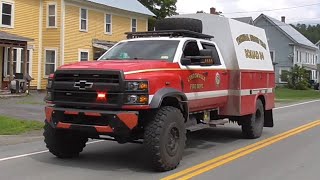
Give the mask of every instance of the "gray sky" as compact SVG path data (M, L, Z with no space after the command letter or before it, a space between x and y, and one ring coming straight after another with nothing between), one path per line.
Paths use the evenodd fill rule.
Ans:
M273 11L269 11L263 12L265 14L280 20L281 16L286 16L287 23L294 23L304 21L302 22L313 23L320 22L320 0L178 0L177 7L179 13L183 14L190 13L194 13L197 11L202 10L209 13L211 7L216 7L217 11L222 11L226 17L236 17L251 16L255 18L261 14L261 12L249 13L232 13L235 12L242 12L255 11L284 8L291 7L301 6L315 4L319 4L317 5L291 9Z

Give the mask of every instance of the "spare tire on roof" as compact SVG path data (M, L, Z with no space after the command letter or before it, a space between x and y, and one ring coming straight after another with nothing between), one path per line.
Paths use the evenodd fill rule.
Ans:
M187 18L165 18L167 19L158 20L155 25L155 28L157 31L162 30L186 30L202 33L203 28L202 21L197 19Z

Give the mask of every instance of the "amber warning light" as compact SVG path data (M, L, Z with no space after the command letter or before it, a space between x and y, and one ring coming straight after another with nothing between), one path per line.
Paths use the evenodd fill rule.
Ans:
M97 101L102 102L100 101L105 101L103 102L107 101L107 96L106 92L98 92L97 95Z

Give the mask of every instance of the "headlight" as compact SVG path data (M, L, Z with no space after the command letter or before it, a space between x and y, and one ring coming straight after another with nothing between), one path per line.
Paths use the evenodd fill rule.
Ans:
M148 104L148 100L149 100L147 95L127 95L126 104L135 105L146 105Z
M126 84L126 90L129 91L147 91L149 86L148 85L148 81L127 81Z

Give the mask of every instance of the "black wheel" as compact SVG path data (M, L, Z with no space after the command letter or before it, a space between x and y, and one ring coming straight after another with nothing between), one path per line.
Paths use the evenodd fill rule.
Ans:
M44 127L44 132L43 134L45 138L44 141L46 143L46 147L48 148L51 153L59 158L69 158L78 157L80 153L86 145L86 143L88 140L88 138L82 136L78 133L60 130L57 130L51 127L51 125L46 122L45 126Z
M262 102L260 101L262 100L257 100L256 106L256 110L255 114L254 114L247 116L243 119L242 126L242 132L245 137L249 139L254 139L259 138L262 134L263 129L264 125L264 107Z
M200 33L202 33L203 28L202 21L197 19L187 18L165 18L167 19L160 20L156 22L155 26L156 30L188 30Z
M159 109L145 128L144 139L144 144L150 159L155 170L160 171L168 171L176 168L179 164L182 158L183 152L185 147L186 135L186 131L184 122L184 118L180 110L174 107L167 106Z

